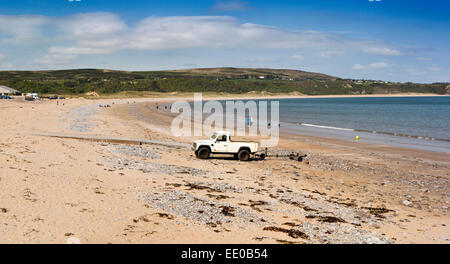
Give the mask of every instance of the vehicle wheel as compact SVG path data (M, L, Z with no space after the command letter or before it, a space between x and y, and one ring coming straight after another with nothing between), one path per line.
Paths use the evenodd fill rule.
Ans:
M199 149L197 153L198 153L198 157L201 159L209 159L210 155L211 155L211 151L207 148L202 148L200 149Z
M247 150L241 150L238 155L240 161L248 161L250 158L250 152Z
M264 153L260 155L260 159L263 160L265 160L266 156Z

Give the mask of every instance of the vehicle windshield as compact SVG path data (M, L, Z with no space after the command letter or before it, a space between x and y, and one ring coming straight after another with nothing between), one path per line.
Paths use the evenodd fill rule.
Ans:
M211 139L215 140L218 136L218 133L214 133L211 137Z

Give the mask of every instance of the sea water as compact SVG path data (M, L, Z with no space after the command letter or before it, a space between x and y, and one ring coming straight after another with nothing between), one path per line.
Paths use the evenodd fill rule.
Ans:
M281 132L286 132L305 135L350 140L354 141L356 136L360 136L360 142L372 143L450 153L450 96L440 96L436 97L362 97L340 98L317 98L277 99L280 103L280 116Z

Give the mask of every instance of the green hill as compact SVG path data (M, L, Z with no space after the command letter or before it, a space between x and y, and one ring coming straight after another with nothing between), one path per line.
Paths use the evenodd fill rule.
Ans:
M376 94L399 93L424 93L447 94L450 87L448 83L419 84L413 83L397 83L367 80L357 80L343 79L323 74L296 70L276 69L219 68L196 69L161 71L143 71L137 72L91 69L64 70L52 71L0 71L0 84L5 85L24 92L36 92L46 94L83 94L87 92L96 92L102 94L109 94L126 91L179 92L211 92L244 93L251 92L290 93L294 92L309 95L350 94Z

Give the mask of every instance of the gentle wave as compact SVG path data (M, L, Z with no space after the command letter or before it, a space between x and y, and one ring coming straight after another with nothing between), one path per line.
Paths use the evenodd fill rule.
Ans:
M297 125L309 127L320 128L337 130L344 131L357 132L361 132L377 134L381 134L393 136L404 137L414 138L419 139L435 141L443 141L450 142L450 139L446 139L436 138L421 136L412 135L397 133L378 131L374 131L359 129L342 128L338 127L326 126L322 125L318 125L303 123L291 123ZM290 123L292 122L287 122Z
M310 127L323 128L327 129L331 129L345 131L355 131L354 129L344 128L335 127L329 126L325 126L310 124L300 123L299 125Z

